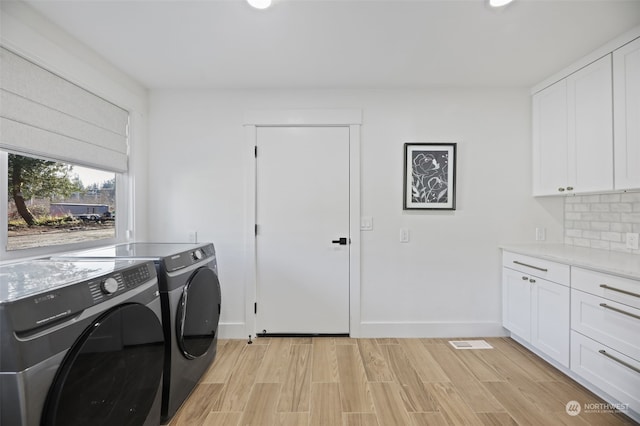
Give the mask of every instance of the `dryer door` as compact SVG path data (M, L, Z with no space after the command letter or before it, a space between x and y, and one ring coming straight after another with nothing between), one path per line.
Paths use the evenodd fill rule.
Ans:
M162 326L156 314L146 306L139 304L123 304L115 307L102 315L88 327L68 352L57 372L43 411L41 424L46 426L97 425L142 425L147 421L159 390L164 360L164 340Z
M221 298L219 281L213 270L207 267L196 269L185 286L177 309L176 326L177 343L183 355L189 359L194 359L205 354L208 350L216 336L219 319Z

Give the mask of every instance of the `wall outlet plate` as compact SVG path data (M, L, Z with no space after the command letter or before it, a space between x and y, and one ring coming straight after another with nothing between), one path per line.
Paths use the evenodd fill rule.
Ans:
M535 237L536 241L545 241L546 239L546 228L542 227L537 227L535 230Z
M403 243L408 243L410 238L410 236L409 229L405 228L401 228L400 231L400 242Z
M363 216L362 218L361 216L360 229L363 231L368 231L373 230L373 218L370 216Z
M626 247L631 249L635 249L635 250L639 249L639 242L640 234L636 233L627 233L626 236Z

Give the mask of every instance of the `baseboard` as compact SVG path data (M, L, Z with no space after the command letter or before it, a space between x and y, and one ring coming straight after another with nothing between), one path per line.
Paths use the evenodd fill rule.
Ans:
M501 337L509 335L499 322L471 322L467 323L459 322L362 322L359 327L359 333L350 333L350 337L357 338L437 338ZM245 323L219 323L219 339L241 339L248 338Z
M220 322L218 329L218 339L243 339L248 338L248 333L246 333L246 323L224 323Z
M351 337L374 338L447 338L470 337L500 337L509 335L499 322L386 322L362 322L360 325L360 332L358 336L351 335Z

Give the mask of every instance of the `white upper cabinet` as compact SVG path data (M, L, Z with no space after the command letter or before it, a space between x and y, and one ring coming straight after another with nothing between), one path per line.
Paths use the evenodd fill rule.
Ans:
M614 111L615 135L614 139L615 165L615 190L640 189L640 37L613 52Z
M568 181L568 128L567 83L566 78L533 95L533 196L558 194L564 191Z
M609 191L614 189L613 154L612 65L611 55L607 55L533 95L533 196Z

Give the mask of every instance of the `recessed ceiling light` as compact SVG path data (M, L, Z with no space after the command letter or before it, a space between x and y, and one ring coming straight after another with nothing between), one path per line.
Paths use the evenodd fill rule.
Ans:
M273 0L247 0L248 3L253 7L257 9L264 9L268 8L271 4Z
M501 7L506 5L512 2L512 0L489 0L489 4L493 7Z

